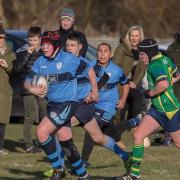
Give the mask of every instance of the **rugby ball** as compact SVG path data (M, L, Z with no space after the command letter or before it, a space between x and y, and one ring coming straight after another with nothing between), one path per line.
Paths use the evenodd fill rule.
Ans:
M42 98L46 96L48 88L48 83L46 77L45 77L42 75L35 75L32 80L32 86L36 86L43 85L41 86L45 87L45 93L39 97L43 97Z

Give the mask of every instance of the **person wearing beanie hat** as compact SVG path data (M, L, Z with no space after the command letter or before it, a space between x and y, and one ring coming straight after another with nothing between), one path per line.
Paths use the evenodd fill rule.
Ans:
M61 11L60 15L60 19L64 19L69 18L73 23L75 20L75 14L73 10L74 9L69 8L65 8Z
M65 41L67 36L70 32L75 31L74 28L75 18L75 13L73 9L69 8L64 8L60 13L59 26L59 30L56 31L59 33L61 40L61 46L64 50L65 48ZM81 38L82 49L81 50L81 56L85 57L88 47L87 39L86 38L85 34L79 31L76 31L80 36Z
M175 64L174 64L170 58L163 55L159 53L157 44L154 39L146 39L139 44L140 58L143 63L147 65L147 69L148 89L150 90L145 91L145 97L151 99L152 104L150 108L147 112L140 124L136 129L134 133L134 142L132 160L132 164L131 171L129 175L125 175L117 179L119 180L123 180L127 179L132 180L140 180L140 172L141 162L144 155L144 147L143 142L144 138L149 136L151 134L158 128L161 126L167 132L168 132L173 141L177 148L180 148L180 103L174 93L173 88L173 84L179 80L180 80L180 75Z
M45 95L48 102L47 109L47 115L42 119L37 128L37 136L40 144L42 148L46 154L53 168L53 172L52 179L62 179L65 175L64 164L59 157L55 135L58 140L58 144L60 144L68 160L74 169L77 176L81 179L87 180L90 178L87 172L85 167L83 167L82 161L79 153L73 141L70 121L76 110L78 100L77 93L77 80L76 76L79 74L87 74L88 68L89 70L87 62L82 63L79 58L69 53L62 51L59 47L60 42L58 33L53 31L46 31L43 35L41 40L43 55L38 58L34 63L31 69L31 72L27 75L25 80L24 87L31 93L39 97ZM44 87L43 85L33 85L32 82L34 75L41 75L46 79L48 86Z

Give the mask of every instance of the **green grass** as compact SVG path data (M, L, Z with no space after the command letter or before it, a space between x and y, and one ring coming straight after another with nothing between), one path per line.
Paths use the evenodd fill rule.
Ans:
M28 154L24 151L23 147L22 134L22 124L11 124L7 126L6 133L6 137L5 146L9 151L9 155L0 155L0 180L7 179L24 179L28 180L33 179L48 179L43 176L42 172L50 168L44 153L34 154ZM180 180L180 154L179 150L175 148L175 146L166 147L156 146L152 146L145 149L145 157L143 161L141 171L143 180L169 180L171 179L176 180ZM99 146L96 146L91 156L90 162L93 166L87 170L96 180L111 179L110 177L122 175L125 172L122 161L115 155L107 150ZM72 129L73 131L75 142L79 150L81 150L83 141L83 136L84 132L81 128L77 127ZM126 133L123 137L123 140L128 146L129 151L132 144L132 138L130 133ZM67 176L66 179L76 179L78 178Z

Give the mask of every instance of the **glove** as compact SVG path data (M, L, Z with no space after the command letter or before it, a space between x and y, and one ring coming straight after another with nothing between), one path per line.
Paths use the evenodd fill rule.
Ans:
M145 98L149 99L150 98L151 98L150 94L150 90L145 90L143 93Z

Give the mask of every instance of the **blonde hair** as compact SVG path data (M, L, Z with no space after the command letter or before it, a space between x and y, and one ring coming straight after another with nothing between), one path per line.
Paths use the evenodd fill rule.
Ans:
M143 26L137 25L133 25L135 26L131 26L128 30L126 35L125 38L128 43L129 47L131 48L130 40L130 36L131 32L135 30L139 30L140 34L140 43L143 39L144 41L144 33L142 27Z

